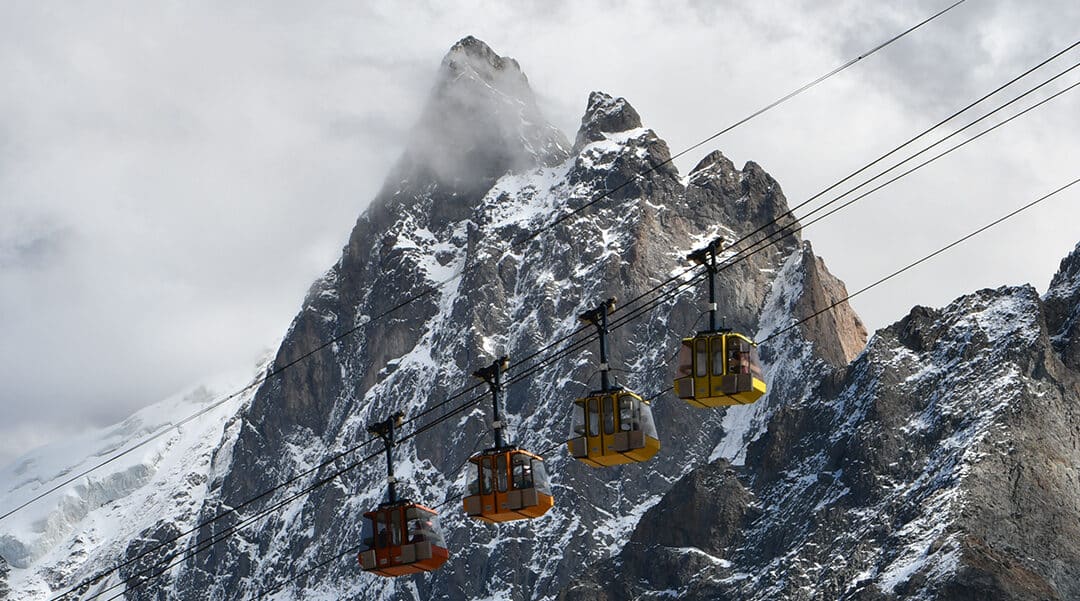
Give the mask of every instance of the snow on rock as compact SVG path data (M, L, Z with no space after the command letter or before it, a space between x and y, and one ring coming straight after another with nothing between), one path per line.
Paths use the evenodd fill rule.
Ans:
M741 431L757 431L743 451L741 467L721 461L691 471L640 522L650 522L650 536L637 536L612 562L594 567L596 575L564 591L566 600L593 599L598 586L609 592L608 599L659 598L674 590L684 599L910 598L915 599L992 598L1026 599L1073 598L1080 589L1080 572L1076 568L1079 509L1060 500L1077 497L1080 456L1076 451L1077 390L1049 352L1042 300L1030 286L977 291L941 309L916 308L900 322L878 332L855 361L841 371L831 371L819 360L784 367L815 383L802 391L771 382L768 402L786 396L761 426L738 421ZM724 561L701 564L675 560L679 540L659 534L678 527L698 512L737 516L725 530L699 535L693 545ZM709 508L720 472L744 484L748 501L728 514ZM766 304L798 296L795 273L789 258ZM723 457L739 457L731 443L717 446ZM784 319L773 322L764 315L765 328L783 327ZM729 483L730 495L740 496L739 487Z
M1046 293L1043 297L1047 319L1047 324L1055 350L1059 353L1064 363L1074 369L1080 368L1080 243L1075 249L1063 260Z
M785 205L777 184L759 172L735 198L716 191L684 188L673 165L647 171L668 159L667 145L646 128L627 101L596 93L590 99L577 151L557 161L545 160L506 169L481 190L469 190L425 171L418 155L407 154L400 169L389 177L386 189L358 221L342 259L310 294L279 354L283 364L355 323L363 326L297 368L296 373L260 390L246 413L220 488L205 504L204 515L211 517L217 504L232 505L326 458L364 444L366 424L399 410L433 427L396 449L396 471L409 498L434 506L445 502L443 521L455 558L431 578L406 583L358 577L352 566L334 565L320 575L290 583L281 599L329 590L362 591L370 598L551 598L587 565L618 553L641 518L671 484L694 466L683 457L705 458L723 435L717 414L701 429L701 418L683 402L656 394L670 386L670 354L700 314L701 289L683 286L612 332L611 351L619 382L656 399L654 406L663 441L661 455L650 464L596 471L566 457L562 445L569 430L569 401L597 386L593 344L576 344L563 356L539 364L551 352L582 339L577 314L612 296L630 300L671 276L694 244L719 233L735 238L761 227L761 212L747 207ZM371 465L348 472L331 486L319 488L283 515L270 517L241 534L238 542L213 556L199 556L172 579L172 592L180 598L199 593L252 595L361 536L357 515L377 504L385 492L380 456ZM547 448L557 506L539 520L490 528L469 524L457 509L466 457L491 443L485 394L466 375L504 352L514 361L542 352L510 373L504 409L513 441L536 452ZM752 333L768 286L799 242L786 238L721 276L721 299L730 325ZM359 317L381 315L408 297L416 299L385 319ZM446 102L445 91L437 87L433 102ZM449 409L463 409L436 423ZM619 311L641 309L641 301ZM315 482L313 474L295 486Z
M225 425L250 399L252 388L229 399L230 393L243 390L251 374L228 374L202 383L140 411L115 426L95 430L31 451L0 471L0 482L6 483L0 499L0 513L15 512L0 522L0 556L10 565L9 586L20 593L20 599L46 599L60 587L114 563L131 539L167 520L181 526L190 523L205 490L212 454L221 444ZM182 424L191 415L202 412L206 414Z
M542 117L518 63L468 37L448 52L421 120L382 191L356 223L340 260L311 287L273 362L291 368L253 393L167 436L24 517L0 544L0 556L26 567L0 565L0 582L21 598L40 599L158 541L273 489L229 523L245 520L261 507L278 507L127 595L131 600L172 599L278 599L808 599L880 594L927 598L955 583L980 582L975 557L993 563L1018 540L1006 528L996 535L979 520L981 508L1008 517L1024 502L1043 507L1039 494L1002 490L998 473L1037 475L1063 492L1079 481L1031 437L1020 436L1024 419L1067 449L1069 426L1039 420L1047 403L1068 414L1062 366L1035 352L1043 344L1071 345L1068 300L1042 322L1040 300L1029 287L981 291L940 310L922 308L871 338L844 302L816 321L808 316L847 293L798 235L779 184L752 161L739 170L719 152L709 153L685 179L667 161L671 153L626 100L598 92L590 95L573 148ZM672 354L700 324L705 291L689 284L685 254L717 236L767 245L719 274L718 301L728 326L759 340L769 393L752 406L702 412L669 395ZM652 398L662 449L648 464L596 470L565 456L571 401L597 386L595 344L575 316L611 296L620 299L610 339L610 359L619 383ZM492 526L470 522L459 509L468 456L490 444L488 395L468 374L502 354L523 362L508 373L504 412L512 442L534 451L545 450L557 506L537 520ZM363 539L361 515L385 498L385 466L365 427L400 410L408 420L394 454L401 495L439 509L453 558L433 575L389 580L360 573L351 557L313 569ZM3 472L14 487L0 502L7 506L80 467L66 465L46 451ZM55 457L95 454L158 428L197 401L178 402L103 434ZM1007 575L1031 590L1037 577L1069 583L1071 564L1021 558ZM1040 510L1023 531L1070 532L1070 515ZM1048 293L1045 305L1075 296L1063 275ZM1017 449L1056 469L1040 470L1021 463L1009 449ZM219 531L208 526L183 544L208 544ZM1065 545L1051 545L1053 553L1071 559Z

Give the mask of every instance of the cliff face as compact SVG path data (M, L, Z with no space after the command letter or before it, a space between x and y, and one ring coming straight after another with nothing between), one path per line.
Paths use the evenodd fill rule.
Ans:
M641 518L629 545L580 583L563 590L563 599L896 599L1071 599L1080 597L1080 418L1080 376L1073 366L1080 253L1073 251L1041 299L1030 286L982 290L938 310L916 307L906 318L876 333L864 352L835 378L824 378L808 397L790 399L767 421L759 438L750 444L742 467L718 461L690 472Z
M669 148L625 99L591 93L574 144L544 120L518 63L467 37L450 49L406 151L350 234L341 258L310 290L271 364L283 371L217 414L98 478L118 483L40 510L42 523L60 526L0 533L0 598L41 599L234 507L240 511L121 569L123 578L154 567L153 558L209 544L157 578L127 585L129 600L252 599L273 588L277 599L850 599L1077 598L1077 402L1080 248L1067 259L1044 298L1028 287L981 291L942 309L919 308L866 343L866 330L847 304L803 321L847 294L806 240L792 235L721 271L718 301L728 326L757 338L770 392L754 405L704 412L663 394L653 404L663 449L647 464L596 470L567 458L561 444L569 434L571 402L597 385L595 343L551 357L586 336L575 316L607 298L633 299L686 268L685 254L719 235L733 241L762 228L752 239L797 228L778 184L755 162L738 168L719 151L708 154L684 178L668 163ZM510 440L534 451L547 449L557 507L538 520L494 527L465 520L458 498L466 484L461 468L471 454L491 444L486 396L467 375L501 355L521 359L541 353L510 372L505 405ZM431 575L388 580L361 573L352 556L332 560L361 541L361 517L385 496L385 467L365 427L398 411L409 421L395 455L402 496L439 508L453 558ZM672 358L680 339L701 327L705 293L700 285L677 289L612 331L611 360L618 381L650 398L671 386ZM81 466L49 466L34 458L4 471L20 481L2 501L4 508ZM131 419L93 448L104 454L184 412L180 404L154 422ZM253 502L249 500L344 451L343 458ZM533 237L539 228L611 191L611 196ZM115 576L79 592L82 599L120 580ZM342 475L300 494L340 469ZM238 533L210 545L236 525ZM247 519L274 506L268 518Z
M592 93L572 149L541 117L517 63L468 38L454 47L443 63L432 98L416 131L410 148L369 210L359 218L340 262L313 286L275 361L280 367L358 324L360 329L259 389L235 439L224 446L204 510L206 518L248 498L327 455L369 439L364 425L398 410L415 416L471 384L467 374L505 352L513 361L577 330L576 314L609 297L633 298L684 267L684 254L719 234L732 240L765 225L788 209L779 185L754 163L739 170L718 152L708 156L683 182L670 164L668 148L624 99ZM725 425L723 412L704 415L665 397L654 406L665 450L650 464L596 471L565 458L561 448L549 459L557 500L556 508L539 521L496 528L465 521L455 500L442 509L455 559L430 577L393 581L370 578L345 561L295 583L292 591L334 590L377 598L547 598L579 576L585 566L620 549L635 522L681 475L708 458L728 433L733 441L747 432L742 422ZM177 598L195 598L210 590L225 597L250 595L360 539L360 515L384 496L381 458L304 498L289 512L273 517L186 564L170 586ZM833 279L805 245L793 236L722 273L719 296L729 325L750 333L757 330L771 287L790 291L793 307L838 298ZM510 386L506 396L511 438L533 450L548 448L567 438L571 400L596 384L594 359L590 350L570 354ZM612 334L612 356L619 380L649 397L670 385L670 355L701 315L701 289L691 286ZM470 453L490 444L485 402L407 442L397 451L408 497L432 505L456 497L465 481L460 468ZM861 329L852 328L841 352L832 350L838 334L821 329L795 330L771 350L770 364L817 364L824 370L865 341ZM613 196L523 244L525 235L615 187ZM773 387L801 395L807 383L784 376ZM424 418L421 425L477 395L479 391ZM753 409L759 421L776 408L771 401ZM835 319L856 323L845 305ZM448 178L440 162L459 161ZM408 299L415 300L385 317L377 317ZM480 134L483 153L468 153Z
M1080 243L1071 254L1063 260L1043 299L1047 326L1054 348L1067 366L1074 369L1080 369L1080 303L1077 302L1080 297Z

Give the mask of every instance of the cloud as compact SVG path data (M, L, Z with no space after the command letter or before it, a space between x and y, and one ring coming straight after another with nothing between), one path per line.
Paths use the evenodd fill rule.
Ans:
M253 7L204 2L164 5L135 2L87 5L9 2L0 9L0 143L0 400L7 420L0 437L34 423L35 443L85 425L109 423L204 376L248 364L285 331L310 282L335 261L357 216L377 192L418 117L441 58L453 42L471 33L519 61L548 118L572 138L591 89L626 97L675 151L689 146L946 5L936 0L880 6L860 2L650 3L501 3L475 0L449 6L441 3L266 3ZM683 172L713 147L740 161L755 160L776 176L794 205L1068 42L1080 7L1062 0L1048 3L967 2L933 23L796 99L680 160ZM854 289L1076 176L1072 158L1079 153L1077 101L1067 96L805 232L833 271ZM1075 245L1079 212L1074 193L912 273L886 293L873 292L854 304L872 327L888 324L916 303L939 304L974 288L1030 281L1044 288L1060 257Z

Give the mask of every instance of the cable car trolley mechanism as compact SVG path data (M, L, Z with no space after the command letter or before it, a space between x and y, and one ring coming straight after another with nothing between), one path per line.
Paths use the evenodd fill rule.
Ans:
M695 407L705 408L753 403L766 393L766 389L757 355L756 345L745 335L717 326L717 309L715 279L717 271L717 252L723 240L719 238L687 256L689 260L705 266L708 274L710 323L707 331L698 332L694 337L682 339L678 357L677 374L673 382L676 395Z
M660 445L649 402L634 392L625 389L610 380L607 352L608 315L615 309L615 299L613 298L578 316L581 320L595 325L599 334L601 386L600 390L590 392L588 396L575 400L571 438L567 443L571 456L593 467L600 467L648 461L658 452Z
M492 393L493 407L493 427L495 446L470 457L468 495L463 499L464 511L470 517L490 523L498 523L539 517L553 507L554 502L544 462L540 456L504 443L503 430L506 424L500 420L499 394L501 390L501 374L508 370L509 358L502 357L487 367L476 371L473 375L486 381Z
M388 481L388 501L380 504L375 510L365 513L365 533L371 533L363 541L365 548L358 553L358 561L364 571L387 577L394 577L432 571L443 565L450 556L439 526L436 512L428 507L406 500L398 500L391 452L395 443L394 428L402 426L403 414L399 412L388 419L369 426L368 431L379 436L383 440L386 450Z

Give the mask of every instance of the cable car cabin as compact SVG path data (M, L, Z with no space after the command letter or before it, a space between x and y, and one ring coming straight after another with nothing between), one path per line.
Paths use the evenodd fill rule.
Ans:
M658 452L660 445L649 403L636 394L623 390L593 392L589 397L575 400L572 437L568 444L570 455L592 467L600 467L647 461Z
M470 517L490 523L497 523L539 517L553 507L554 502L546 469L542 458L526 451L514 448L489 449L470 458L469 494L463 501L465 513Z
M364 514L366 520L364 544L367 548L360 551L358 558L361 568L365 571L382 576L393 577L432 571L443 565L449 559L449 553L440 530L436 512L424 506L406 501L400 501L396 503L380 505L378 509Z
M731 332L700 332L696 337L683 339L679 355L678 372L674 381L675 394L698 408L736 405L753 403L766 393L766 388L754 343L743 335Z

